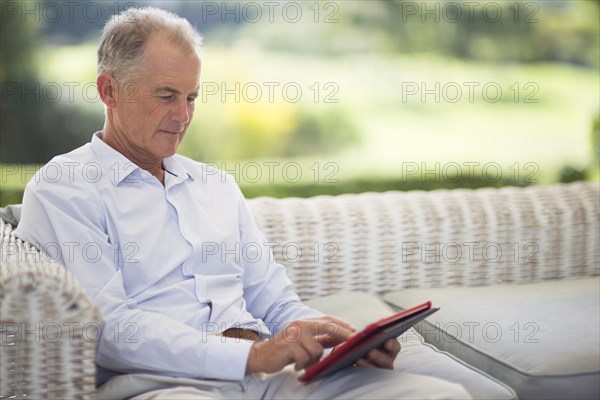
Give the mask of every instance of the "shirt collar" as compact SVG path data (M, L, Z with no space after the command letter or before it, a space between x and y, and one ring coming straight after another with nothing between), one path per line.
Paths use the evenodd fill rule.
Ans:
M102 139L102 131L98 131L92 137L91 144L91 148L95 155L98 162L108 175L110 181L117 187L121 182L134 173L138 173L140 167L133 163L122 154L105 143Z
M91 142L91 148L95 155L98 162L108 175L111 182L117 186L130 176L137 178L131 182L145 178L145 175L150 173L141 168L102 140L102 130L93 134ZM163 160L163 167L165 170L165 179L172 182L169 186L180 183L188 179L194 179L184 166L173 157L168 157Z
M188 179L195 180L192 176L182 164L173 156L163 159L163 168L165 171L165 186L168 187L181 183Z

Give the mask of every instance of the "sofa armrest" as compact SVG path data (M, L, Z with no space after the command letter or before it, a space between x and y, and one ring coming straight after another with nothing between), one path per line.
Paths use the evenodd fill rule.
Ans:
M38 252L30 245L16 239L12 233L12 227L0 220L1 263L0 272L0 388L0 398L95 398L95 347L97 337L100 333L99 312L78 283L62 266Z
M250 200L250 205L259 226L269 241L273 242L274 259L286 266L301 298L307 299L344 291L358 291L380 294L405 288L417 288L490 285L509 283L531 283L539 281L599 275L600 191L598 181L542 186L490 188L351 194L336 196L322 196L306 199L293 198L277 199L264 197Z

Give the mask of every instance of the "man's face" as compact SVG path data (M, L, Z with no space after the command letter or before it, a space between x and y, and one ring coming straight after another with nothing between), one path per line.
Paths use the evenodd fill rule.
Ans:
M201 64L199 56L196 52L186 51L163 38L155 36L150 38L146 46L141 67L133 82L117 86L117 104L113 112L113 121L120 144L128 157L144 162L151 163L173 155L181 142L192 119L195 106L195 100L198 94Z

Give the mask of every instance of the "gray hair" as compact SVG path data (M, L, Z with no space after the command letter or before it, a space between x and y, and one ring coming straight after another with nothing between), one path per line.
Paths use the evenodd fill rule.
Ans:
M107 72L112 73L120 83L133 78L135 70L139 70L147 41L152 35L159 34L163 35L174 44L187 50L200 52L200 47L202 43L202 36L187 20L167 11L152 7L130 8L110 18L103 30L97 52L97 73Z

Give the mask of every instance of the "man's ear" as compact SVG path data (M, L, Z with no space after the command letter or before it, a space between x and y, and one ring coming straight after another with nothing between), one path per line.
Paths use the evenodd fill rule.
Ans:
M102 72L97 76L96 80L97 88L101 101L105 104L107 108L115 108L117 103L117 98L118 84L116 80L112 74L106 72Z

